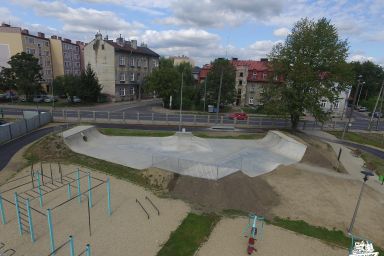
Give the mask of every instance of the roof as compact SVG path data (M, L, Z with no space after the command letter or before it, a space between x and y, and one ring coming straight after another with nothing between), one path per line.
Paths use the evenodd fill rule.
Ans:
M247 60L231 60L231 62L235 67L242 66L247 66L249 71L250 70L265 71L271 70L270 69L270 68L267 61L263 61Z
M151 56L156 57L160 57L160 55L153 51L148 48L148 47L139 46L138 45L136 49L126 44L123 46L109 40L103 40L113 46L116 49L114 50L125 51L131 53L137 53Z

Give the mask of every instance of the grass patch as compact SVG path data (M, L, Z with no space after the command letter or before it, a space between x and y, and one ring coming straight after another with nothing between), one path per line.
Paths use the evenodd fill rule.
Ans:
M337 230L336 229L330 230L326 228L322 227L313 226L301 220L296 220L284 219L276 217L271 221L269 223L282 228L286 229L311 237L313 237L331 244L347 248L351 247L351 238L346 236L343 231ZM384 256L384 251L380 248L375 246L376 251L380 253L379 255Z
M220 219L219 215L212 214L206 214L200 215L192 213L189 213L187 217L183 221L176 231L172 232L169 239L166 243L158 253L157 256L193 256L196 251L200 246L203 242L207 240L211 232L216 224Z
M248 217L249 213L241 210L233 209L226 209L222 211L222 215L230 218L243 217Z
M345 134L344 139L361 144L364 144L373 146L384 149L384 136L383 134L371 133L362 133L348 132L346 133ZM327 132L335 136L340 139L341 139L342 135L342 131L329 131Z
M106 135L115 136L139 136L158 137L164 137L171 136L175 134L175 132L171 131L163 131L143 130L134 130L130 129L112 128L99 128L98 130L102 133Z
M24 154L24 158L28 160L29 164L36 163L41 161L56 162L71 164L75 164L103 172L116 178L123 179L147 188L156 189L158 188L154 186L151 186L149 180L142 175L138 170L125 166L98 159L73 152L65 145L61 138L55 135L49 135L36 142L29 147Z
M254 139L260 139L264 137L265 135L265 133L261 133L243 134L230 134L230 135L223 133L216 133L198 132L193 132L193 135L202 138L211 138L230 139L243 139L247 140Z
M384 175L384 160L370 153L365 152L363 151L361 158L365 161L367 165L373 166L377 175Z

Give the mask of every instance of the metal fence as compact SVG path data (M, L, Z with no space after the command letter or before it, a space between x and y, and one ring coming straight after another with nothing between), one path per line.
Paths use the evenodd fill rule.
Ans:
M25 118L19 119L13 122L0 126L0 144L21 136L26 134L52 121L52 117L51 113L46 112L42 112L30 118Z

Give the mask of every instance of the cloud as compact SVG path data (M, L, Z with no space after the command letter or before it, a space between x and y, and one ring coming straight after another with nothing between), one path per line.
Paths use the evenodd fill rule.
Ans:
M281 12L284 1L282 0L272 0L268 1L256 0L239 0L235 1L229 0L203 0L197 3L195 0L175 0L170 6L173 16L159 20L160 23L171 25L181 25L203 27L223 27L227 25L235 26L240 24L249 19L264 19L268 17L273 16Z
M354 61L355 62L361 62L370 61L375 62L375 58L370 56L360 55L361 54L356 54L351 56L350 55L349 60L350 62Z
M28 8L32 8L39 16L46 17L53 17L59 20L64 24L62 28L64 32L85 33L94 33L99 30L104 31L118 32L121 31L130 32L134 34L138 32L136 31L145 27L144 25L138 22L129 22L110 11L101 11L89 8L73 8L59 1L51 1L53 2L34 0L12 0L16 3Z
M287 28L284 27L280 28L279 28L273 31L273 33L275 36L282 37L286 37L290 32L291 31Z

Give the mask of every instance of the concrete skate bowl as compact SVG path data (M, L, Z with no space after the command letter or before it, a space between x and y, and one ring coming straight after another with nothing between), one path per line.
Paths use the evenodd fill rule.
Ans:
M278 131L269 131L264 138L257 140L219 139L208 139L196 137L189 133L177 133L172 136L164 137L107 136L102 134L93 126L78 126L63 133L65 143L75 152L97 158L142 170L151 167L155 167L184 175L216 180L236 172L241 171L250 177L254 177L273 170L280 165L290 165L301 160L306 150L305 145Z

